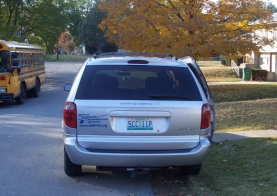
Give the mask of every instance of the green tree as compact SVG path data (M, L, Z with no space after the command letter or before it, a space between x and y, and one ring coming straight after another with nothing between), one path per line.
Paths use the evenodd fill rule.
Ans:
M79 24L82 20L82 19L86 17L90 9L93 7L94 1L88 0L68 0L67 3L67 7L65 11L67 18L68 16L69 22L67 25L67 29L71 35L72 36L73 36L75 41L78 45L80 44L79 37L79 33L78 28Z
M54 48L58 37L66 28L69 21L65 11L68 5L64 0L0 0L0 35L1 39L20 41L23 42L26 38L32 43L36 43L44 47L48 53L54 53Z
M106 16L105 12L101 11L98 7L99 0L96 0L94 5L93 6L89 11L86 17L80 22L79 27L79 38L82 43L84 43L88 50L93 52L92 48L96 48L96 51L100 52L101 48L107 43L105 36L104 38L104 33L98 26Z
M1 0L0 3L0 35L1 39L10 40L19 40L20 38L20 27L19 23L22 18L21 15L21 10L25 4L23 0Z
M45 0L28 7L28 14L29 28L32 29L32 34L29 34L29 39L37 42L45 48L46 52L51 54L55 52L55 45L59 36L66 28L67 23L68 19L65 15L64 11L66 4L61 1Z
M277 9L275 5L271 2L269 2L268 6L267 4L267 9L273 10L271 11L274 13L276 13L277 11Z

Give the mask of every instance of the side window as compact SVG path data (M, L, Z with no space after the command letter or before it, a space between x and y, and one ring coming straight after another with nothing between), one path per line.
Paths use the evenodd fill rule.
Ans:
M28 62L27 53L24 52L23 55L23 59L24 63L23 64L24 66L28 65Z
M206 97L208 98L208 91L207 93L208 89L207 89L208 87L206 82L205 82L206 84L204 84L199 75L197 71L192 64L188 63L189 66L193 73L197 79L202 88L204 92ZM204 77L203 75L202 77Z
M35 64L38 64L38 53L33 54L35 55L34 59L35 57Z
M38 54L39 58L38 56L38 61L40 64L44 62L44 58L43 53L40 53Z
M19 65L23 65L23 54L21 53L18 54L19 61Z
M27 64L30 65L31 65L31 54L29 53L27 53Z

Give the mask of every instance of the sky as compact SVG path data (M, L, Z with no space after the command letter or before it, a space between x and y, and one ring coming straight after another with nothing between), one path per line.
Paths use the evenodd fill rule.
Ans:
M265 2L269 2L267 3L272 2L276 7L277 5L277 0L262 0Z

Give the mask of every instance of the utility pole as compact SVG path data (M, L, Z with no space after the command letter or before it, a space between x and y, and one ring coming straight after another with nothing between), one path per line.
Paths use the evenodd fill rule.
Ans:
M59 60L58 53L59 53L58 46L58 40L59 36L57 36L56 47L56 54L57 60Z
M58 43L59 35L57 35L56 44L56 56L58 61L59 59L58 52L59 54ZM57 0L56 1L56 8L58 8L58 4Z

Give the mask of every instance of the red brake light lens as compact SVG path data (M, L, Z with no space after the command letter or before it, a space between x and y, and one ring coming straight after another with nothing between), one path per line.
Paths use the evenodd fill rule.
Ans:
M0 80L5 80L5 76L0 76Z
M205 129L209 127L210 126L211 118L211 112L209 104L205 104L202 106L202 110L201 125L201 129Z
M64 106L63 119L65 125L71 128L76 128L77 126L77 111L75 103L70 102L66 102Z
M128 64L148 64L149 62L145 60L130 60L129 59Z

